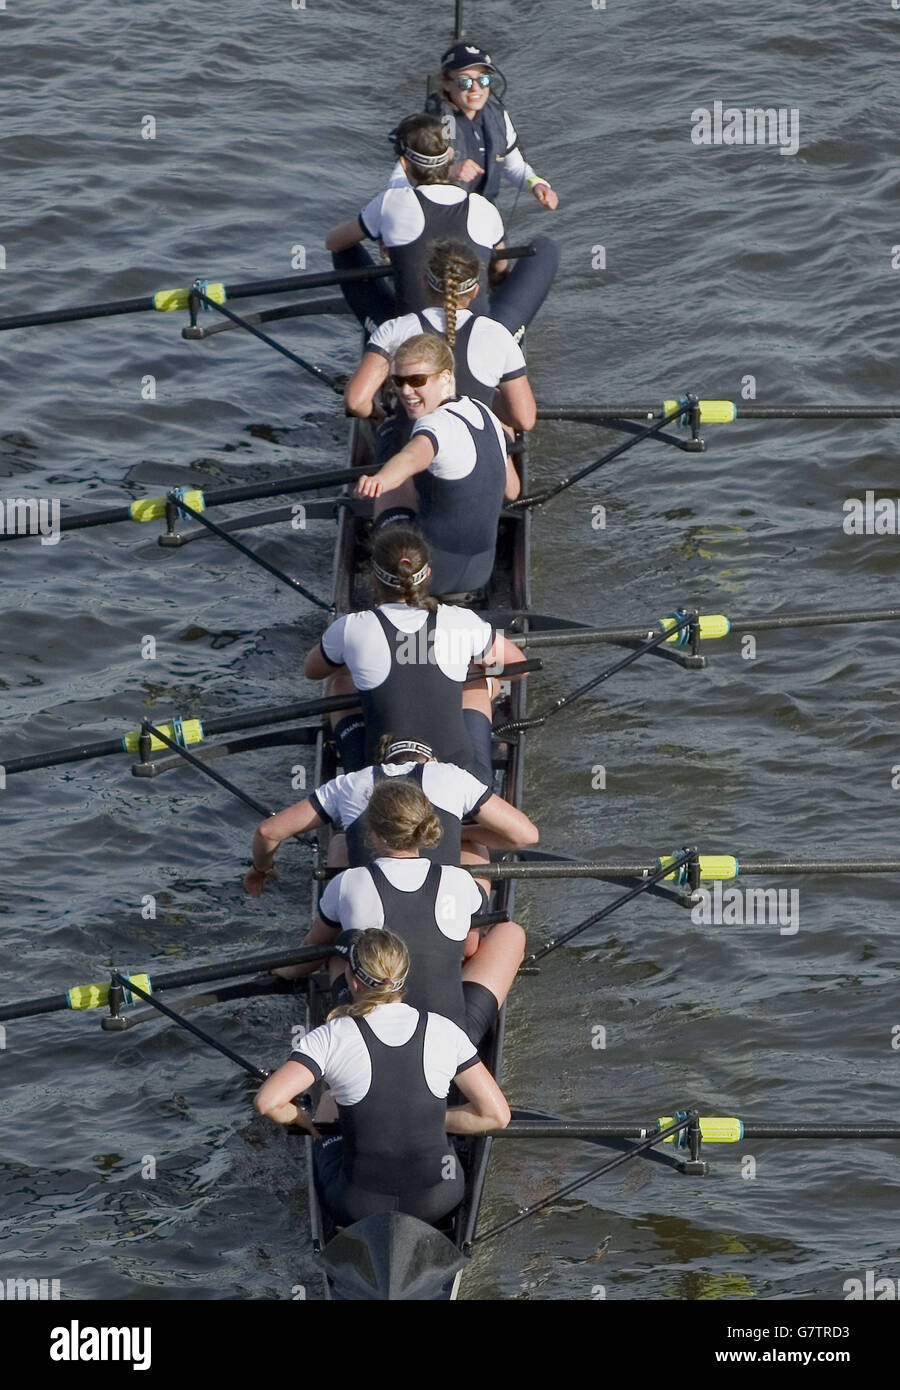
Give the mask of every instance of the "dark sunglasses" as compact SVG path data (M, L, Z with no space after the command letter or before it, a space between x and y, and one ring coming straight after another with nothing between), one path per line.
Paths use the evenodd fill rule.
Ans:
M475 86L485 89L490 88L492 81L492 74L485 73L474 78L470 76L457 77L455 80L457 88L461 91L469 91Z
M437 375L436 371L432 373L405 375L392 374L390 379L395 388L399 389L405 385L413 388L418 389L424 386L431 376Z

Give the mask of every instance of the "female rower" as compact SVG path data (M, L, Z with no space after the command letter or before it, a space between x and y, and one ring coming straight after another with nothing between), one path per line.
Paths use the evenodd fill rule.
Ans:
M410 441L375 474L359 476L356 495L375 499L375 517L415 519L431 548L432 586L436 594L459 595L477 591L487 585L494 568L498 525L504 502L519 496L520 478L506 451L506 441L501 424L486 406L468 397L456 397L452 354L447 343L433 334L420 334L406 340L396 351L392 363L392 380L406 414L413 423Z
M309 797L260 823L253 840L250 864L244 883L247 893L260 897L267 877L275 875L274 857L282 841L327 824L343 830L345 836L333 835L329 849L329 863L356 866L365 864L371 857L365 812L375 786L386 778L404 778L418 786L433 805L443 830L439 845L422 847L424 856L442 865L477 861L478 855L462 848L463 818L471 818L476 824L468 830L481 845L508 851L538 843L539 830L525 814L497 795L465 769L437 761L431 748L418 740L394 738L390 733L381 739L375 766L336 777L311 793ZM340 858L331 855L331 846L345 837L347 846Z
M468 871L457 866L434 864L419 852L439 842L441 824L423 791L404 779L391 779L377 784L367 809L368 833L377 856L365 866L349 868L331 880L321 895L318 914L304 944L325 946L336 942L341 932L354 932L373 926L385 926L406 941L411 960L406 996L413 1007L440 1013L459 1024L476 1045L492 1025L524 957L525 933L515 921L504 921L488 928L483 937L471 919L485 907L485 895ZM318 967L298 964L273 972L288 979L308 974Z
M469 194L447 180L452 150L439 119L419 114L401 122L396 135L409 185L389 188L368 203L359 215L331 229L325 241L337 270L372 267L372 259L359 244L367 237L380 242L393 266L395 287L392 293L383 279L348 282L341 287L349 306L369 331L384 320L428 307L424 270L432 241L448 237L465 243L478 257L481 268L480 281L484 288L492 252L503 247L503 223L495 207L477 194ZM514 334L521 334L543 302L559 264L559 247L546 237L534 238L535 255L520 259L512 270L501 257L491 265L492 292L475 309L488 314Z
M491 408L503 423L518 431L531 431L536 421L536 407L522 350L506 328L489 317L472 313L469 307L479 293L479 260L462 242L443 240L433 243L425 274L431 305L420 312L391 319L380 325L368 340L361 363L345 388L345 402L348 413L369 419L374 413L376 396L388 377L392 357L403 342L418 334L442 335L453 352L456 393L472 398ZM380 462L401 449L409 438L414 421L401 406L379 430L375 461Z
M471 192L478 193L493 203L499 195L502 176L518 189L528 188L543 207L552 211L558 207L558 197L548 180L541 178L524 159L513 124L503 104L492 91L498 73L489 54L475 45L458 40L441 56L442 92L433 94L426 103L426 110L441 118L453 143L456 163L451 166L450 177Z
M498 670L523 659L522 651L469 609L439 603L429 595L430 549L419 531L398 522L379 529L374 536L372 567L375 608L346 615L332 623L305 659L305 676L312 680L330 677L327 694L359 692L362 715L334 715L335 736L345 772L372 765L381 735L395 728L433 748L440 760L468 769L487 786L492 785L491 742L493 680L465 684L470 665Z
M326 1023L305 1036L280 1068L268 1077L255 1099L255 1110L278 1123L311 1126L293 1100L323 1077L329 1085L341 1124L341 1137L314 1145L314 1173L320 1200L338 1225L348 1225L378 1211L400 1211L427 1222L437 1222L460 1204L465 1186L448 1134L476 1134L508 1125L510 1115L508 1103L468 1037L451 1021L433 1012L420 1012L403 1000L410 957L403 942L389 931L368 930L355 935L345 969L351 1002L332 1010ZM464 1105L447 1108L446 1099L452 1082L467 1100Z

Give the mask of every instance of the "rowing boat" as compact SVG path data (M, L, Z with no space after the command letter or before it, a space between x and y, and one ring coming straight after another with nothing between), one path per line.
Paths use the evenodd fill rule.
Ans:
M492 1138L477 1135L455 1141L465 1173L465 1196L459 1208L437 1229L409 1216L395 1213L371 1216L337 1233L320 1204L312 1177L312 1140L308 1139L310 1224L314 1252L320 1259L328 1298L444 1300L456 1298L462 1268L472 1248L487 1175ZM479 612L524 611L530 607L530 511L505 511L500 520L495 567L487 588L470 605ZM342 507L334 551L333 602L338 615L368 607L364 575L370 525L361 508ZM494 792L520 808L523 794L525 735L520 732L493 743ZM350 466L362 472L371 471L374 436L368 421L354 420L350 435ZM332 1002L327 977L322 971L308 979L307 1028L322 1024ZM339 773L335 743L326 724L318 735L314 785L320 786ZM507 684L495 710L499 722L525 717L527 677ZM499 1083L501 1074L505 1017L505 1006L481 1047L482 1059ZM514 919L515 879L500 881L491 907ZM523 488L527 485L527 449L524 436L517 441L516 457ZM320 834L315 856L316 869L323 870L327 861L328 829ZM317 906L317 886L313 888L313 911Z

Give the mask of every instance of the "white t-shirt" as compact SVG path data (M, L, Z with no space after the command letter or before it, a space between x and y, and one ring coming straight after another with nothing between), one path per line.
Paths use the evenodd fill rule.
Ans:
M431 803L440 810L448 812L460 820L478 810L491 794L491 790L469 772L453 764L430 761L423 765L422 790ZM353 824L366 809L374 787L374 770L370 767L337 777L313 791L310 799L324 818L345 828ZM415 761L399 764L382 764L381 771L387 777L401 776L411 773L418 765Z
M372 1073L370 1056L355 1020L350 1017L340 1017L315 1029L306 1036L292 1052L291 1059L308 1067L318 1079L325 1076L338 1105L353 1105L365 1098L371 1085ZM479 1061L477 1050L461 1028L440 1014L428 1013L424 1040L424 1074L426 1083L435 1097L446 1097L454 1077ZM384 1046L401 1046L410 1040L418 1024L419 1012L401 1002L380 1005L364 1018Z
M424 648L427 611L400 603L384 603L378 607L397 631L397 660L405 659L411 663L432 659L446 676L461 683L465 680L471 659L482 657L494 640L494 629L470 609L444 604L438 606L432 657ZM339 617L327 628L321 639L321 648L326 659L334 666L347 664L357 690L373 690L385 682L391 670L391 650L386 636L374 611L368 610Z
M382 242L385 247L404 246L416 241L424 230L425 221L422 209L413 189L408 184L404 187L390 187L369 202L359 215L359 221L366 235ZM464 190L449 184L422 185L416 190L428 200L438 205L453 206L468 197L467 232L473 243L491 249L503 239L504 231L501 217L494 205L477 194L467 195Z
M363 930L384 927L383 906L371 875L364 866L346 869L329 882L320 899L319 914L327 925L345 930ZM484 894L468 870L442 864L434 911L436 928L449 940L464 941L470 929L472 916L484 909ZM431 861L423 858L398 858L382 857L374 861L392 886L402 892L414 892L421 888L432 866Z
M434 457L428 466L428 471L440 478L453 480L465 477L475 468L478 450L471 434L460 416L471 423L476 431L493 429L500 451L500 457L505 464L507 441L499 420L488 408L477 404L468 397L459 397L416 421L412 433L412 439L421 434L430 439L435 449ZM483 423L481 408L486 411L488 417L487 426Z
M479 315L475 319L467 344L467 365L477 380L489 387L525 375L527 370L524 356L518 343L506 327L485 315ZM366 345L366 351L376 353L390 360L403 342L422 331L417 314L408 314L385 321L374 332ZM429 307L421 314L440 336L445 332L445 316L443 308ZM457 314L457 332L473 317L470 310L460 310Z

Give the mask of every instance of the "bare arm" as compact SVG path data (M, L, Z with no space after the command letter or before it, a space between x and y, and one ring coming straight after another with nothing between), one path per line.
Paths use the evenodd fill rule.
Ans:
M492 282L497 283L504 277L508 269L509 261L502 259L491 260L489 277ZM504 242L502 238L493 247L494 252L498 252L504 248Z
M257 829L252 843L251 854L252 864L244 878L244 886L247 892L254 896L260 896L264 888L266 876L274 868L274 855L284 840L322 825L322 820L308 798L262 822Z
M509 456L507 456L504 486L504 499L507 501L513 501L520 495L521 489L521 479L513 461Z
M328 251L335 252L347 250L365 239L366 234L357 216L332 228L327 235L325 244Z
M518 431L528 432L534 428L537 416L537 407L531 386L527 376L521 376L499 384L498 389L500 411L496 411L503 422Z
M254 1100L254 1107L258 1113L280 1124L304 1123L305 1118L293 1102L293 1098L309 1089L315 1082L314 1072L301 1063L289 1060L267 1078Z
M326 660L318 644L306 656L304 666L304 673L307 679L316 680L323 680L339 671L345 670L345 666L335 666Z
M453 1134L482 1133L488 1130L506 1128L511 1118L508 1102L486 1066L480 1062L458 1074L455 1079L456 1086L467 1097L468 1103L462 1106L448 1108L446 1118L446 1131Z
M361 362L345 388L344 396L346 409L349 414L364 418L370 417L373 412L375 395L386 380L389 370L389 360L378 353L366 351Z
M375 497L394 490L418 473L426 470L434 458L435 450L433 441L422 433L413 437L407 445L390 459L376 475L362 475L357 483L356 494L362 497Z
M524 813L499 796L491 795L475 814L479 829L477 833L478 839L489 847L497 849L514 849L536 844L540 838L538 828Z
M306 946L331 944L340 933L340 927L333 927L323 921L321 917L317 915L313 925L302 944ZM312 961L306 963L274 969L271 973L285 979L292 980L313 973L321 967L321 961Z
M481 657L475 659L475 664L486 667L497 667L501 674L505 667L524 660L524 652L498 632L493 643Z

